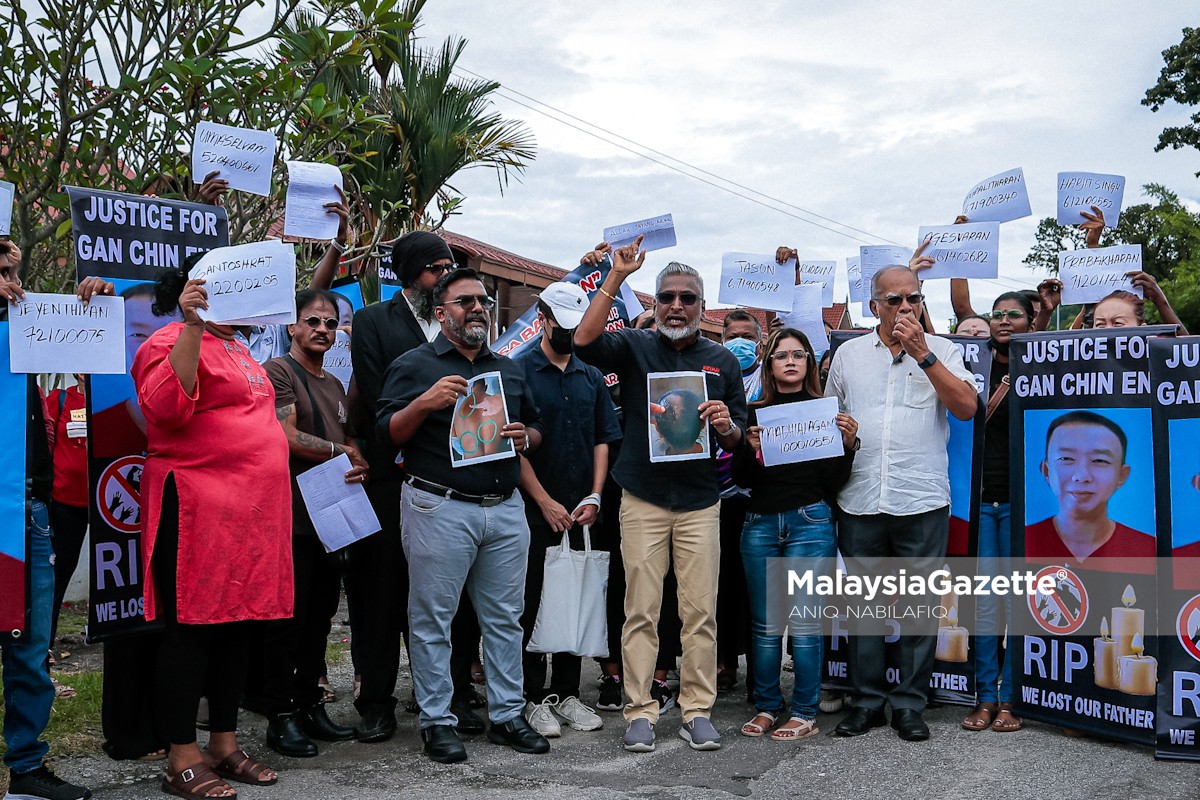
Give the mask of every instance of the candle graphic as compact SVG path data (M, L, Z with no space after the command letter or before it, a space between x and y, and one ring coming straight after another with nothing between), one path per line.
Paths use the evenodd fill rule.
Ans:
M1107 618L1103 618L1100 628L1101 637L1094 639L1094 670L1096 686L1108 689L1117 689L1119 683L1118 678L1116 644L1110 636Z
M966 628L958 626L957 609L952 607L946 617L947 625L939 628L935 656L938 660L949 662L965 663L968 658L968 632Z
M1112 612L1112 638L1116 643L1118 656L1126 656L1133 654L1132 643L1135 636L1144 635L1144 611L1132 607L1136 601L1136 597L1132 587L1128 584L1121 598L1123 607L1113 607Z
M942 609L942 613L939 622L939 627L953 626L957 623L951 620L951 615L953 615L953 619L957 621L958 596L953 591L950 591L940 596L939 604ZM946 573L950 574L950 568L947 563L943 568Z
M1143 634L1137 633L1131 645L1132 655L1118 657L1118 689L1127 694L1143 696L1153 696L1156 691L1157 675L1157 659L1143 655Z

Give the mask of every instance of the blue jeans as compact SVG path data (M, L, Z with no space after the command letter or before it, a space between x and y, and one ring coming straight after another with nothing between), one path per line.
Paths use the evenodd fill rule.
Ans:
M34 500L31 507L28 564L30 610L27 629L18 640L5 642L1 648L5 710L3 732L8 748L3 761L15 773L29 772L41 766L49 748L39 738L49 721L54 697L54 688L46 668L47 652L49 648L54 590L54 560L48 508L42 501Z
M1001 644L1005 628L1012 615L1012 596L982 595L977 600L977 628L981 633L977 638L976 661L977 702L1012 702L1012 658L1005 657L1001 668ZM978 542L979 575L997 575L1010 573L1011 546L1010 503L981 503Z
M836 540L830 507L822 501L814 504L779 514L747 513L741 539L741 551L750 601L752 662L750 677L754 703L757 710L777 715L783 711L784 703L780 687L780 674L782 650L781 637L767 625L768 596L786 591L786 585L768 585L768 558L832 559L836 553ZM819 613L820 603L811 599L804 607L815 611L815 615L790 618L788 632L792 650L795 678L790 711L791 716L813 721L817 715L822 669L823 645Z

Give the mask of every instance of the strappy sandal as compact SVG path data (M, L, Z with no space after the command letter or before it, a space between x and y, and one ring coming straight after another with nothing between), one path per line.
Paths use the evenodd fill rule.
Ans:
M982 731L990 727L997 716L998 705L991 701L978 703L962 722L961 727L965 730L976 732Z
M799 740L818 734L819 730L814 721L793 716L783 725L773 731L769 737L774 741L786 742Z
M238 794L206 764L202 762L194 766L183 770L172 778L169 771L162 781L162 789L169 794L185 798L222 798L222 800L236 800ZM233 792L228 794L220 794L222 790Z
M68 685L60 683L57 679L52 679L52 685L53 685L56 698L64 698L62 699L74 698L77 694L76 690L72 687Z
M768 712L758 711L753 718L741 727L741 734L748 737L755 738L762 737L776 722L777 716ZM764 718L768 720L766 725L759 724L757 721Z
M278 776L267 780L260 780L260 776L270 768L247 755L244 750L239 749L230 754L214 767L216 774L228 780L255 786L271 786L278 782Z
M991 725L992 730L996 732L1014 732L1023 729L1023 723L1021 719L1013 714L1013 704L1009 702L999 703L999 711Z
M333 691L326 675L318 680L317 686L321 689L322 695L320 703L323 704L333 703L337 701L337 694Z

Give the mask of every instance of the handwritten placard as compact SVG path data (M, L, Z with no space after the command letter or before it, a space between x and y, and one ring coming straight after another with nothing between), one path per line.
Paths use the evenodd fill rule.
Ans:
M14 184L4 181L0 181L0 235L7 236L11 234L11 222L15 193L15 188Z
M861 302L867 298L867 293L864 289L859 256L854 256L846 259L846 266L849 289L849 298L851 302Z
M332 239L338 234L339 216L323 208L327 203L340 203L340 197L335 187L343 187L342 173L336 166L329 164L294 161L286 161L289 178L285 201L284 235L300 238L319 239Z
M930 243L923 255L934 259L933 266L920 270L920 279L971 278L996 278L998 274L999 222L982 222L939 226L920 226L918 244Z
M191 271L191 277L205 280L209 308L199 312L202 319L216 323L277 322L295 322L295 257L292 247L279 241L267 241L214 249L205 253Z
M799 261L799 279L801 284L815 284L822 287L821 299L820 303L822 307L831 307L833 303L833 294L837 263L836 261Z
M806 335L814 351L822 352L829 349L829 341L825 330L822 312L822 287L817 284L802 284L793 286L793 305L791 310L779 315L785 327L796 328Z
M125 327L125 309L123 297L94 296L86 305L74 295L34 293L28 292L23 301L10 306L9 347L12 371L18 373L43 373L122 374L126 372Z
M792 287L794 283L794 266L777 264L773 254L732 253L723 253L719 293L718 298L719 302L777 311L790 311L792 302Z
M609 243L614 249L634 242L639 235L645 236L641 247L648 251L662 249L675 246L677 242L673 219L671 213L620 225L604 228L603 240Z
M1059 254L1059 278L1063 283L1062 300L1063 304L1095 303L1117 290L1126 290L1143 297L1142 289L1133 285L1127 273L1142 270L1142 256L1141 245L1135 244L1063 252Z
M270 194L272 169L277 143L275 135L271 132L240 128L209 122L200 122L197 126L192 149L192 176L195 183L202 183L205 176L218 169L221 178L228 181L230 188L265 196Z
M348 391L352 373L352 365L350 349L351 336L343 330L337 330L334 343L325 354L323 365L323 369L328 373L335 376L342 384L344 389Z
M967 194L963 202L962 213L971 222L994 222L998 223L1010 221L1032 215L1023 168L1019 167L988 178L975 185Z
M842 436L836 424L838 401L834 396L765 407L757 410L757 422L761 427L760 438L763 464L768 467L840 456L844 454Z
M1081 172L1060 172L1057 177L1057 222L1061 225L1077 225L1086 221L1081 212L1091 213L1091 206L1099 208L1104 214L1106 227L1113 228L1117 226L1122 205L1125 180L1124 176Z

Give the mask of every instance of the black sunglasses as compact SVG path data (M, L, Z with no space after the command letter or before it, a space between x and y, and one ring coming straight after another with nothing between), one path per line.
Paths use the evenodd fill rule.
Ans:
M889 294L883 298L876 298L877 302L881 301L892 307L896 307L906 300L910 305L915 306L920 305L923 301L925 297L922 293L914 293L907 295Z
M337 330L340 320L336 318L321 318L315 315L304 318L303 321L308 327L315 329L319 327L323 321L326 330Z
M677 298L682 306L689 307L695 305L700 296L692 292L680 292L660 291L655 296L657 303L661 305L670 305L674 303Z
M423 270L428 271L436 275L440 276L446 273L457 269L458 265L454 263L446 265L428 264L423 267Z
M457 298L443 302L443 306L454 304L465 310L473 309L477 303L486 310L492 309L497 303L496 299L487 295L464 295Z

